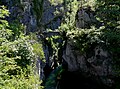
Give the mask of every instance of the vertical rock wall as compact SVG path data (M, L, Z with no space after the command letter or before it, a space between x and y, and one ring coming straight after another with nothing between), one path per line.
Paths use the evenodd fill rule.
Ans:
M115 75L114 71L112 67L112 61L110 56L107 50L103 49L103 47L98 45L99 46L93 47L95 48L90 50L92 51L86 52L83 54L79 52L81 51L74 49L75 47L72 42L73 41L68 41L66 49L63 55L64 60L68 63L68 71L73 72L71 71L75 72L73 71L79 71L86 75L88 78L88 76L92 78L92 77L96 79L96 81L99 81L104 84L110 86L114 83L114 80L112 79Z
M55 15L55 11L57 10L60 11L60 8L64 6L61 4L55 5L55 6L50 3L49 0L44 0L43 10L44 8L41 22L45 27L45 28L52 29L53 30L58 28L59 25L60 27L62 16L64 14Z
M19 20L19 22L24 24L26 26L26 30L27 32L31 32L35 31L36 27L37 27L36 23L36 19L33 13L32 7L32 3L31 0L22 0L22 2L19 1L21 0L2 0L2 2L6 7L7 5L8 10L9 8L10 13L10 17L8 18L9 22L12 22L14 20Z

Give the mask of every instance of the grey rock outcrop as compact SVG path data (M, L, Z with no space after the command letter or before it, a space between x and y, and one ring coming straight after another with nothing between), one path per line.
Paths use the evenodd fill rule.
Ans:
M18 20L26 26L26 31L29 32L35 32L37 29L37 21L36 16L34 11L34 7L33 0L24 0L18 1L20 0L16 1L18 0L13 1L15 0L2 0L2 4L3 4L8 7L9 10L11 14L10 13L10 18L7 19L10 21L10 22L17 19ZM55 5L57 6L51 5L52 4L48 1L50 0L44 0L43 9L42 15L40 23L42 26L42 27L49 28L53 30L59 27L57 26L60 26L61 22L61 21L63 14L60 12L60 14L56 15L54 14L56 10L60 11L61 6L62 7L64 6L61 4ZM39 29L43 30L41 28Z
M56 10L60 11L61 6L62 7L64 6L62 4L54 5L56 6L52 5L51 4L49 1L50 0L44 0L43 10L44 8L42 17L41 22L46 28L49 28L53 30L58 28L58 25L59 27L61 23L61 19L63 15L63 14L54 15L56 14L54 14ZM60 13L61 13L62 12L60 12Z
M37 25L35 15L33 13L32 7L33 9L32 5L32 1L30 0L22 0L22 2L18 1L20 0L16 1L17 0L13 1L15 0L2 0L2 2L6 7L7 5L8 10L9 8L10 14L10 18L8 18L9 23L10 22L13 21L17 19L19 22L23 23L26 27L26 31L29 32L34 32L36 29Z
M94 12L90 10L92 9L89 7L85 9L83 8L78 10L76 16L76 27L81 28L90 28L90 26L95 24L97 21L94 15Z
M81 72L86 74L87 78L88 76L91 77L92 77L96 79L96 81L99 81L103 83L104 84L109 86L113 84L115 82L112 79L113 76L114 78L114 71L112 67L112 61L109 55L109 53L100 46L99 45L94 48L94 49L89 52L82 54L81 54L79 50L75 50L74 47L75 47L72 42L69 41L67 44L66 49L64 52L63 57L66 62L67 62L68 66L68 71L81 71ZM92 56L91 54L88 58L87 54L88 56L92 51Z

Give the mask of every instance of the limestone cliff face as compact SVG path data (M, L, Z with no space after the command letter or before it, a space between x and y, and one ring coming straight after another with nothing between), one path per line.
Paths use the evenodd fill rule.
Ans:
M2 0L1 2L8 8L11 14L10 15L9 21L11 22L12 21L16 19L20 21L19 22L23 23L26 27L26 31L29 32L35 32L37 29L38 31L37 27L42 30L44 30L44 28L49 28L54 30L54 29L58 28L59 24L60 26L62 15L55 16L54 13L55 11L61 9L59 8L63 6L61 5L54 6L48 1L50 0L43 0L43 4L41 8L40 5L38 9L37 6L35 6L36 4L35 5L33 1L35 0L20 0L22 1L18 0ZM37 23L38 18L36 17L40 15L39 14L41 14L41 17L38 19L40 19L39 24L42 25L43 28L40 28ZM38 10L38 13L35 12L34 9L35 8L37 8L36 10L39 9L44 9L42 10L41 11L40 13ZM39 15L36 15L37 13Z
M26 27L27 31L26 29L27 33L29 31L34 31L36 28L37 27L35 15L33 13L32 7L33 9L31 0L24 0L21 2L18 0L2 0L2 5L3 3L6 7L7 5L8 10L9 8L10 14L10 18L8 18L9 22L10 22L17 19L20 23L23 23Z
M99 81L103 83L104 84L109 86L113 84L115 82L111 79L113 78L115 74L114 75L114 71L112 67L112 61L109 54L107 50L103 49L101 45L100 47L99 45L94 48L95 49L90 49L92 50L86 53L82 54L81 54L79 50L74 49L75 47L72 42L73 41L68 41L66 48L66 50L64 52L63 56L64 60L68 63L68 71L79 71L86 75L87 76L95 78L96 81Z
M50 0L44 0L43 11L41 22L44 26L45 28L49 28L53 30L58 28L59 25L60 27L61 21L63 14L59 13L61 14L55 15L55 11L57 10L60 11L60 8L64 6L60 4L61 5L55 5L57 6L51 5L52 4L48 1Z
M96 20L94 11L92 11L90 7L86 8L85 9L83 8L78 10L76 14L76 27L81 28L90 28L90 26L94 25L98 23L100 23Z
M67 62L68 66L68 71L74 72L75 71L79 71L83 73L86 77L90 76L88 77L93 77L95 80L100 82L106 85L111 86L114 82L113 78L116 76L114 75L116 75L114 70L113 67L112 55L109 54L108 50L104 47L100 45L94 46L94 48L83 54L84 53L80 53L80 50L76 50L75 47L74 42L72 40L68 40L67 43L66 48L63 54L63 57L66 62ZM89 7L88 9L82 9L78 10L76 17L77 18L76 21L76 27L81 28L90 28L91 25L95 25L95 23L99 23L96 25L101 24L95 19L94 12L91 11Z
M68 71L72 71L71 72L75 71L79 71L87 76L92 77L97 81L99 81L108 86L112 85L115 82L111 79L114 77L115 73L112 67L112 62L111 57L108 51L103 48L102 46L98 45L96 46L88 52L83 54L78 51L80 50L76 50L74 49L75 47L72 41L67 41L66 47L63 53L63 57L66 62L67 62L68 66ZM37 23L36 16L34 13L33 9L33 5L32 0L23 0L21 4L17 3L18 4L14 4L16 0L2 0L2 3L6 5L10 11L11 13L9 20L10 21L17 19L19 19L21 23L23 23L25 26L26 24L27 32L32 31L36 31L37 27ZM44 3L43 8L44 8L41 19L41 24L43 25L43 29L49 28L52 29L56 29L61 24L62 14L61 14L56 17L54 14L55 10L57 9L59 10L62 6L63 5L53 6L52 6L48 0L44 0ZM80 9L82 10L78 10L78 12L76 16L76 27L81 28L90 28L90 26L95 24L97 21L94 16L94 13L92 12L88 9ZM46 58L46 60L49 60L49 50L47 45L44 49ZM40 66L40 63L39 60L37 65L39 69L38 68L39 73L41 70ZM41 77L44 77L43 70L42 71L43 76Z

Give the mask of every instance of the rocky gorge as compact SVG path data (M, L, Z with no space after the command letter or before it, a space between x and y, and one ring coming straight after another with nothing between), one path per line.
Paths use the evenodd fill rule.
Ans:
M67 32L63 31L62 32L58 30L64 20L65 16L65 13L67 10L64 11L61 9L66 8L64 4L65 3L57 3L57 5L52 5L50 1L48 0L36 0L39 3L35 3L34 0L2 0L1 3L5 5L9 10L11 14L10 13L10 18L7 18L9 22L14 21L12 20L18 19L18 21L26 26L25 33L27 36L30 32L34 33L38 33L37 34L38 39L43 41L42 42L43 48L46 62L45 63L40 60L40 58L37 59L37 69L40 77L43 81L43 85L45 86L45 89L68 89L66 88L73 89L114 89L115 83L118 75L115 70L113 65L115 65L113 60L113 56L112 52L107 49L107 47L104 42L98 43L91 43L89 48L83 52L78 49L82 49L83 46L79 45L76 49L76 46L74 40L68 38L73 35L75 34L69 35ZM94 11L89 7L85 8L84 7L81 9L77 9L75 15L75 26L80 32L80 29L90 29L92 25L99 29L100 26L104 26L105 22L100 22L96 17L96 12ZM86 36L81 39L85 39L87 38L89 34L87 34ZM60 12L56 15L54 14L57 10L58 11ZM53 40L49 40L47 39L51 37L53 37ZM55 38L52 36L58 36L58 38ZM52 29L52 31L48 31L46 30ZM36 10L41 12L36 13ZM78 0L74 0L78 2L80 1ZM62 66L62 69L58 68ZM68 12L72 13L69 10L68 11ZM82 43L82 41L79 42ZM18 1L23 1L21 2ZM80 39L79 37L78 40ZM52 44L55 43L54 45ZM52 82L50 83L47 82Z

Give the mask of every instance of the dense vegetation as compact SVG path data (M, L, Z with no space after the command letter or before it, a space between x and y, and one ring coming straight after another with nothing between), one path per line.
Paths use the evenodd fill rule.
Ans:
M33 12L36 18L37 24L37 32L33 33L28 32L29 35L26 36L24 33L25 29L27 30L23 24L19 23L18 19L13 21L10 23L5 19L9 17L9 12L4 6L0 6L0 89L4 89L3 88L7 89L11 86L11 89L28 89L43 88L40 86L41 82L37 74L36 69L36 62L37 58L39 58L45 62L45 57L43 52L42 43L42 42L47 41L47 42L51 47L51 55L50 55L54 65L49 66L54 70L57 67L62 64L62 51L59 55L60 50L65 48L66 43L67 41L71 41L75 47L74 51L75 50L78 49L81 54L85 54L98 45L102 46L103 47L108 51L111 56L114 65L113 66L114 69L116 74L115 79L116 85L115 83L115 88L118 89L120 88L119 85L120 81L116 79L120 78L120 73L119 75L120 69L120 16L120 1L118 0L112 1L114 0L59 0L48 0L52 6L62 5L63 6L59 9L61 10L56 10L55 15L54 13L55 17L53 20L60 16L62 17L61 24L55 31L59 32L61 34L58 36L53 36L47 37L44 39L39 39L36 37L36 33L41 36L42 35L43 37L42 31L43 33L42 27L45 31L49 33L49 32L53 31L53 29L47 28L45 24L44 25L41 23L42 15L43 17L44 7L43 9L44 0L34 0L32 1L33 7ZM84 25L81 27L77 27L76 23L79 19L78 15L78 11L82 11L84 10L88 11L87 13L93 13L96 21L92 23L93 22L89 22L89 24L85 24L85 23L86 22L80 23ZM51 78L50 76L47 80L46 86L48 85L47 84L51 83ZM15 0L15 4L19 2L19 4L22 4L20 0L18 2ZM59 76L56 73L54 77ZM26 7L22 6L20 7L24 8ZM82 18L83 21L86 18Z
M61 26L56 30L58 30L62 33L66 33L67 34L63 34L61 38L62 38L65 42L67 37L67 40L72 41L72 43L76 48L73 50L78 50L78 48L80 52L84 54L90 52L90 50L99 45L102 47L104 47L105 51L107 48L107 50L111 56L113 63L113 69L114 67L116 74L117 72L115 82L118 82L118 84L114 86L116 87L114 88L119 89L119 81L118 81L119 77L119 73L120 67L119 68L120 58L120 20L120 1L118 0L113 1L111 0L92 0L88 1L82 0L63 0L64 4L64 8L63 13L64 11L63 23L62 21ZM95 23L91 24L88 26L87 27L85 23L82 28L80 28L76 27L76 19L78 19L76 16L78 10L87 10L85 9L89 10L89 13L93 12L95 17L97 21ZM57 5L55 1L53 0L53 5ZM51 39L56 39L56 37L52 37ZM51 44L55 46L57 43L53 44ZM64 36L66 36L66 37L64 40ZM61 3L60 1L59 3ZM84 17L83 19L85 19Z
M13 23L9 24L5 19L6 16L9 16L9 12L4 6L0 6L0 89L32 89L37 87L37 88L41 89L43 87L39 86L41 83L41 81L40 81L36 71L35 72L35 67L36 55L32 52L34 51L29 39L29 37L28 37L23 34L23 30L25 29L23 25L19 23Z
M107 1L101 0L93 0L87 1L83 0L79 1L75 0L63 0L64 4L64 11L63 9L64 14L63 23L62 21L61 26L56 29L63 33L65 32L68 39L72 40L76 45L77 48L78 46L80 50L86 52L88 48L89 50L90 48L90 46L95 45L93 46L100 44L104 45L109 51L113 55L113 59L116 61L118 61L120 57L119 56L120 44L119 46L120 38L120 21L119 23L120 17L120 6L119 8L120 3L119 0L114 1L108 0ZM97 22L93 23L95 24L90 24L90 27L83 26L85 27L81 28L76 27L76 19L78 19L76 16L78 10L82 10L83 9L88 9L90 14L90 12L94 12L93 14L95 13L94 17L96 18ZM57 2L53 0L51 3L53 3L53 5L57 5L58 2ZM62 0L61 2L58 3L62 3Z

